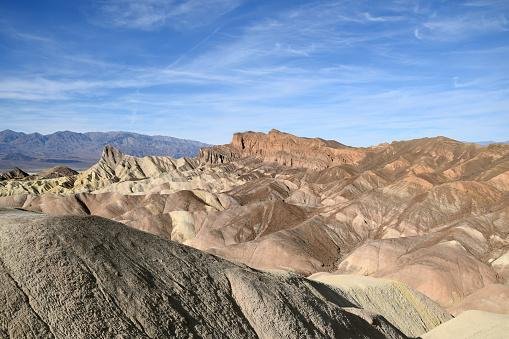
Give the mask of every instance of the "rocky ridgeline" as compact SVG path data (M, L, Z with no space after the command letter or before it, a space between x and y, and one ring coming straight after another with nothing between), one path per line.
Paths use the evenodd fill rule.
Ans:
M0 174L0 181L5 180L19 179L23 179L29 176L29 174L17 167L16 167L12 169L12 170L1 173Z
M229 145L217 146L207 149L201 151L201 157L204 161L214 163L222 163L229 160L234 160L243 157L254 157L269 162L284 166L307 168L318 170L341 164L358 164L365 156L366 152L360 149L351 148L334 141L329 141L317 138L302 138L275 130L271 130L268 134L253 132L238 133L234 134L232 141Z

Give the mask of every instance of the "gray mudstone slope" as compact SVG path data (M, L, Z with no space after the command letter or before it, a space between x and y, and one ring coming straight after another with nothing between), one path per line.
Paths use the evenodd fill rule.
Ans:
M196 337L219 338L404 338L405 336L382 317L356 308L353 313L348 311L353 305L325 285L288 274L275 274L257 271L241 265L234 264L206 253L128 227L122 224L98 217L48 217L31 213L5 211L0 211L0 313L0 338L185 338Z

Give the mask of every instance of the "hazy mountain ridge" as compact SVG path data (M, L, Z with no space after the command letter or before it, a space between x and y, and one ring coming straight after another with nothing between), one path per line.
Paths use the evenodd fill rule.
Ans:
M0 170L7 170L16 166L30 171L43 169L57 165L66 164L77 169L86 168L94 164L106 145L112 145L124 152L137 156L156 155L164 155L176 158L187 156L194 156L198 153L200 148L208 146L207 144L192 140L181 139L168 136L151 136L128 132L92 132L80 133L68 131L61 131L46 135L35 133L28 134L9 130L0 131Z

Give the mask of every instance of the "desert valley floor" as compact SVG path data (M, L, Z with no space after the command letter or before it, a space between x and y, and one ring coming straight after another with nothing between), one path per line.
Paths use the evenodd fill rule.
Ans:
M0 338L182 337L239 338L250 337L273 338L410 338L502 338L509 332L509 145L481 146L441 137L399 141L366 148L350 147L331 140L304 138L273 130L268 133L247 132L234 134L231 144L203 148L197 157L173 159L161 156L133 157L107 145L97 164L78 173L64 166L30 175L18 169L0 175L0 287Z

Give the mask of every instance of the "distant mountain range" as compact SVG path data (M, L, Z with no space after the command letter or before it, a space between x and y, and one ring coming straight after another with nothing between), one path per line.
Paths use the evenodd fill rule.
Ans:
M0 131L0 170L6 170L17 167L30 171L39 170L59 165L65 165L77 169L87 168L98 160L105 145L112 145L128 154L137 156L156 155L168 155L174 157L195 156L201 148L209 145L201 142L176 138L167 136L152 136L126 132L94 132L80 133L68 131L61 131L46 135L35 133L28 134L9 130Z

